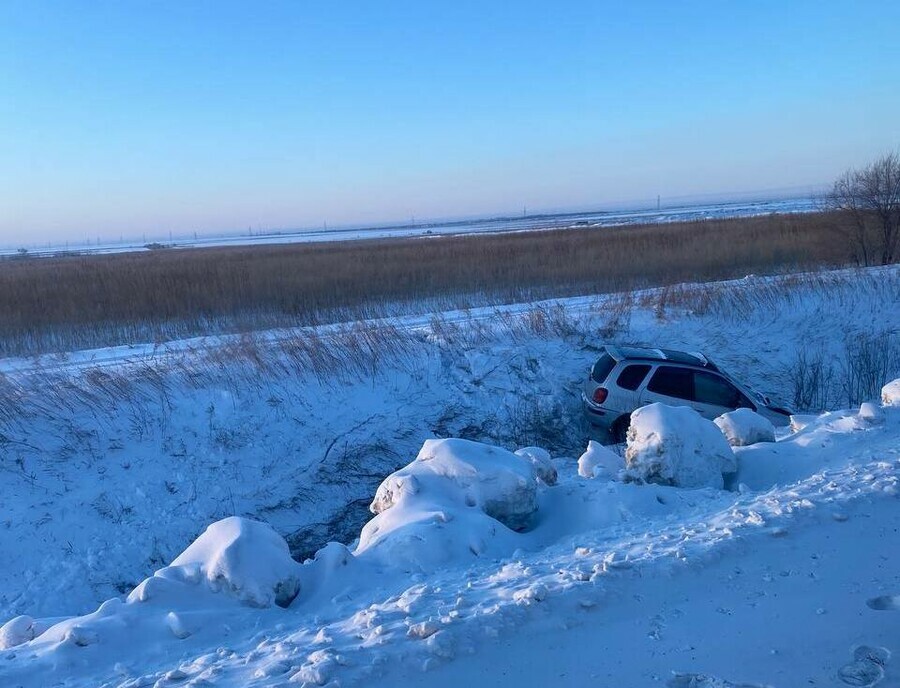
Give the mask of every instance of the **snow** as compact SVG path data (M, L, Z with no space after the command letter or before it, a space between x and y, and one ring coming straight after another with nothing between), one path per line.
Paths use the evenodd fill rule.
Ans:
M4 365L3 388L17 399L0 416L4 447L0 551L16 553L0 561L0 686L66 687L358 685L662 685L683 686L842 685L866 676L897 682L897 615L900 604L900 549L889 547L900 527L900 407L840 402L802 416L770 442L731 447L715 424L674 410L651 411L634 448L689 474L731 452L736 471L724 490L630 481L618 453L588 441L578 405L578 390L597 348L596 333L616 317L614 340L705 351L733 375L771 396L790 399L794 355L812 345L839 357L845 337L894 332L900 324L895 295L900 271L880 270L790 282L757 278L725 284L722 289L766 293L759 305L733 316L725 309L655 308L652 291L638 293L626 319L607 301L585 298L560 302L573 319L568 329L533 331L516 325L529 309L454 315L433 326L410 320L401 348L367 359L356 341L332 374L268 359L268 368L217 355L216 342L141 350L134 359L115 351L85 354ZM284 332L258 342L281 351ZM364 509L371 501L380 504L373 518Z
M434 571L446 563L483 555L512 541L512 531L526 529L537 509L537 476L531 461L500 448L460 439L427 440L414 461L386 478L378 488L370 509L376 515L361 531L356 553L392 566L402 561L405 567L418 571Z
M900 406L900 379L896 379L886 384L882 389L881 394L882 402L884 406Z
M506 528L506 539L482 558L456 548L448 551L440 568L411 575L404 561L332 543L300 567L301 593L288 608L249 606L198 576L154 576L151 595L108 600L93 613L63 621L0 658L0 679L6 685L43 686L68 677L70 685L280 685L284 682L375 686L406 685L542 685L562 667L572 684L603 680L614 685L643 685L655 680L714 685L826 682L829 676L855 676L873 670L872 662L890 672L890 663L877 661L896 640L895 591L900 589L900 551L878 546L900 527L900 448L900 412L891 409L882 425L864 430L839 421L856 416L851 410L826 414L811 432L829 434L834 444L806 443L799 436L780 441L782 458L808 467L799 480L736 492L582 479L571 462L555 486L537 484L539 506L531 531L517 533ZM398 527L422 524L408 499L432 509L459 487L456 478L433 473L428 479L443 485L396 497L372 522L394 513ZM422 452L473 466L472 481L495 472L486 457L497 456L502 466L521 459L478 443L447 441ZM442 522L455 539L470 534L474 520L455 518ZM742 465L771 450L770 443L740 447ZM742 642L710 643L709 638L732 637L738 628ZM443 549L446 538L421 543L429 550ZM255 570L262 588L270 576L264 567ZM468 512L493 521L481 509L469 507ZM584 642L604 651L584 654ZM231 522L225 530L247 532ZM208 549L206 533L196 542Z
M300 567L291 557L287 543L267 524L237 517L229 517L213 524L167 567L156 572L155 576L195 582L200 578L204 578L213 591L224 590L250 605L264 607L276 604L286 608L300 590L298 571Z
M585 478L597 478L616 479L625 466L623 458L612 450L596 441L589 440L587 450L578 458L578 474Z
M717 417L714 422L721 430L732 447L739 446L744 446L761 442L775 442L775 429L773 424L767 419L750 409L746 408L740 408Z
M629 479L685 487L710 487L720 489L724 486L723 474L736 472L737 464L733 451L718 427L691 408L682 406L675 407L654 403L638 409L632 413L627 439L625 476Z

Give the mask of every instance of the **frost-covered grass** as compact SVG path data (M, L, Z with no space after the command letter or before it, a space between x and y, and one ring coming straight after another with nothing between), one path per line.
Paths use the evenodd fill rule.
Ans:
M300 559L331 539L350 544L369 517L366 507L382 478L411 460L427 438L454 437L486 441L511 450L534 444L574 463L589 440L579 406L580 385L602 341L626 341L706 351L729 371L759 389L790 403L797 354L814 346L841 362L848 338L893 336L900 324L896 268L783 278L752 278L721 285L703 285L348 325L265 332L252 336L208 338L157 346L100 350L3 362L0 414L2 524L0 551L17 553L0 564L0 619L26 613L35 616L89 612L102 599L126 593L156 569L170 563L210 522L236 514L270 523Z

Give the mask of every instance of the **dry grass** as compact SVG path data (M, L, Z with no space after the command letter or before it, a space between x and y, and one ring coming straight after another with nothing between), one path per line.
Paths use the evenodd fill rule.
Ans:
M116 344L166 340L191 335L321 323L442 308L617 291L642 287L847 264L851 258L847 248L835 241L834 215L806 214L617 228L559 230L513 234L267 246L171 250L103 256L82 256L4 261L0 266L0 357Z

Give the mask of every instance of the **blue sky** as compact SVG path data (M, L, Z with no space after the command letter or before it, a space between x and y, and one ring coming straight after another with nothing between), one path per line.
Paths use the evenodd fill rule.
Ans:
M285 228L485 214L599 206L654 198L806 187L828 183L839 172L900 144L900 2L490 2L138 2L6 0L0 7L0 242L36 242L219 232L255 228Z

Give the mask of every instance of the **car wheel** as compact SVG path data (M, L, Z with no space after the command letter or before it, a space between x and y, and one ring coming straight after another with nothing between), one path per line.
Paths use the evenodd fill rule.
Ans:
M630 415L624 415L617 420L613 425L611 429L611 435L616 444L624 444L627 439L627 432L630 425Z

